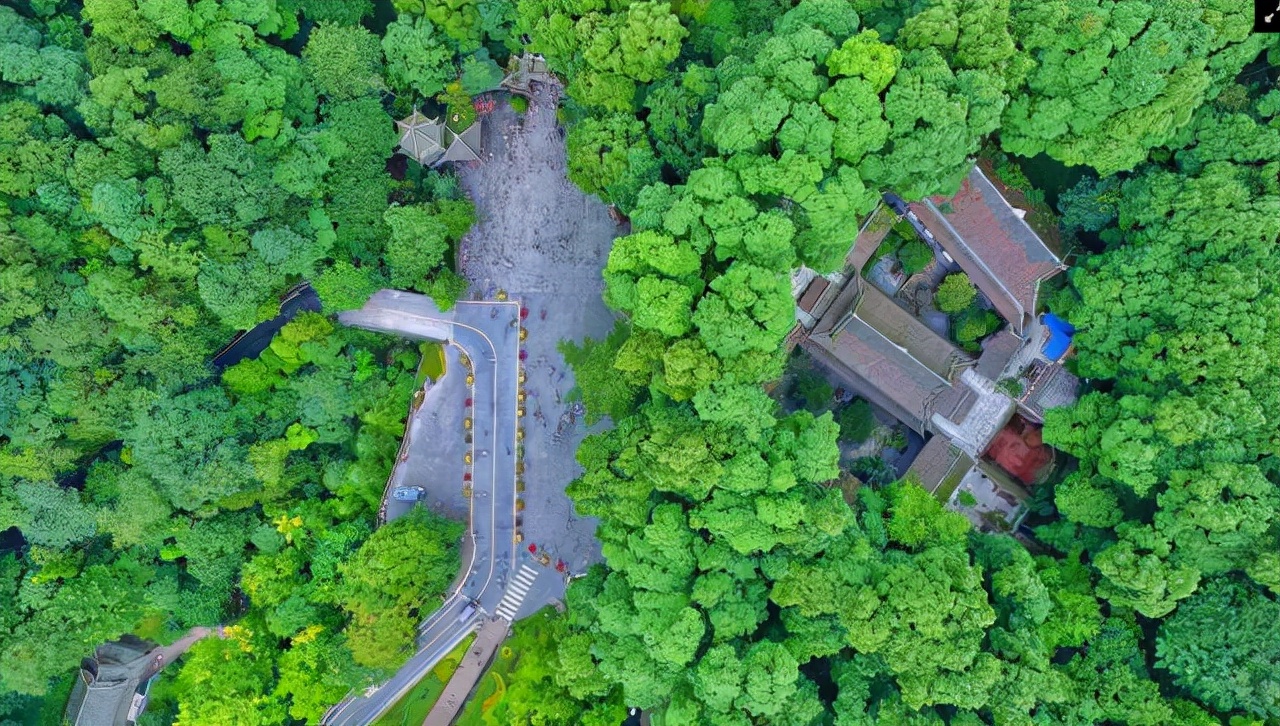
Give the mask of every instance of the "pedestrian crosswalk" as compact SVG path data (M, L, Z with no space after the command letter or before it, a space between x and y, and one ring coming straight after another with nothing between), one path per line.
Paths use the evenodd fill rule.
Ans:
M538 570L526 564L523 564L508 588L497 608L497 614L513 623L521 605L531 586L538 575Z

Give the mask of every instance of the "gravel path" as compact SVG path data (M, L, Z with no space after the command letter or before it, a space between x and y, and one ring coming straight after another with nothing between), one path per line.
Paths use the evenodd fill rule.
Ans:
M527 308L527 360L523 534L525 547L531 543L551 556L551 566L562 559L573 574L600 560L599 543L594 539L595 520L577 517L563 488L582 471L573 455L586 430L566 399L574 385L573 376L555 346L562 339L601 338L611 330L614 317L601 301L603 285L601 274L613 238L622 233L598 198L586 196L567 180L564 143L556 122L553 89L545 89L530 105L529 112L520 118L503 102L485 120L483 162L459 170L463 187L476 204L478 221L461 244L459 265L471 282L473 298L487 297L501 288ZM562 581L556 579L557 587L525 602L521 616L562 595Z

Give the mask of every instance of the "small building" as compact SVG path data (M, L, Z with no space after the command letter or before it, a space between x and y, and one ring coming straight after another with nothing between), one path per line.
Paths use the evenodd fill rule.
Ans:
M507 75L499 86L514 94L532 98L533 94L533 83L549 84L558 83L558 79L551 72L544 57L538 54L525 53L518 56L512 56L510 61Z
M409 117L395 122L402 132L397 151L415 160L424 167L432 167L445 162L479 161L482 148L482 120L478 118L468 126L456 132L446 123L436 118L430 118L415 109Z
M119 640L107 643L97 648L92 656L84 659L66 708L65 722L71 726L127 726L134 723L145 708L151 679L160 668L152 655L155 645L127 634Z

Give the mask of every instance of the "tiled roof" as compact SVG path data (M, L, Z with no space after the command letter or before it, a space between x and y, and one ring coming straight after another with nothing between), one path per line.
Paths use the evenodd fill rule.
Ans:
M815 304L830 284L825 278L819 277L815 277L808 286L798 302L798 307L807 312L812 312Z
M958 193L950 199L936 197L909 206L1013 328L1016 334L1023 334L1024 315L1035 316L1039 283L1062 269L1061 262L1024 220L1020 217L976 166L965 179ZM942 212L942 204L948 204L950 211Z
M971 359L947 340L939 335L873 285L863 285L861 298L856 307L855 316L910 356L944 379L950 380L957 368L972 363Z
M838 364L854 374L853 387L858 392L890 412L917 431L922 431L927 417L928 403L933 396L950 387L948 381L924 365L859 318L854 317L834 336L812 336L809 341L827 352Z
M1040 363L1030 376L1030 382L1020 401L1029 410L1039 419L1043 421L1043 414L1046 409L1068 406L1074 403L1078 397L1079 379L1060 365Z
M395 122L402 132L398 151L415 159L423 166L430 166L443 161L473 161L479 159L482 136L482 123L479 119L457 135L437 118L428 118L415 109L409 117Z
M894 219L892 210L879 204L860 229L855 239L854 244L846 258L846 263L859 274L891 229Z
M979 374L993 381L998 381L1005 367L1017 352L1024 342L1007 329L1003 329L989 337L982 343L982 352L978 360L976 369Z
M415 109L409 117L395 122L402 132L399 144L399 150L417 161L424 166L429 166L440 158L444 152L444 125L435 118L428 118Z
M921 486L927 491L934 492L945 479L959 471L960 476L973 465L973 461L961 450L951 445L946 436L936 435L926 442L907 472L913 473L919 478Z
M951 387L938 396L933 405L930 414L939 414L951 421L962 421L973 406L977 397L969 386L960 385Z
M482 130L482 122L479 118L459 134L454 134L450 129L446 135L452 138L441 161L474 161L479 160L479 153L481 148Z
M806 349L833 367L842 370L851 388L919 432L923 432L931 414L941 406L949 411L963 404L963 393L955 391L950 382L956 371L972 364L972 359L877 289L854 276L840 291L834 303L828 307L811 334Z
M151 662L146 649L148 644L126 635L121 641L109 642L99 647L92 658L86 660L68 701L65 713L65 721L73 726L122 726L128 722L127 718L135 693L147 674Z

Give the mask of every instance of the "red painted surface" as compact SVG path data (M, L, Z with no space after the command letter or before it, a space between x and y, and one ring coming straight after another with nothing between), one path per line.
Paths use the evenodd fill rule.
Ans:
M995 462L1004 470L1025 484L1029 485L1035 482L1043 470L1052 461L1052 451L1042 440L1041 427L1029 423L1019 416L1015 416L1006 427L996 435L986 453L987 457Z

